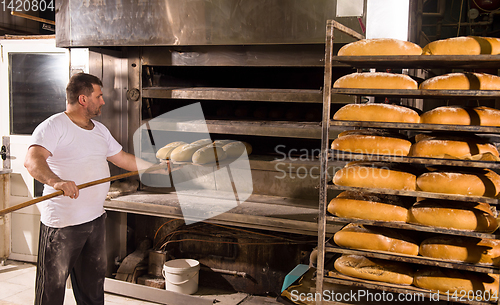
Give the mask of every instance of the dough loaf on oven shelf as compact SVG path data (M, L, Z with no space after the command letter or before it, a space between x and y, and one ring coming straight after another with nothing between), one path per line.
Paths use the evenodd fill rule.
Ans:
M402 40L389 38L375 38L373 39L364 39L347 44L340 48L337 54L339 56L376 56L409 55L422 55L422 48L418 45L414 43Z
M491 233L496 230L498 226L498 222L489 204L483 203L466 202L434 199L425 199L415 203L409 210L409 222L429 226L452 229Z
M361 73L353 73L341 77L335 81L333 87L338 88L365 89L418 89L418 85L417 82L407 75L401 74L382 72L363 72Z
M420 123L420 115L414 110L404 106L379 103L364 103L362 104L348 104L342 107L334 114L333 119L336 120L365 121L388 122L403 123Z
M406 222L408 219L408 204L403 200L405 199L398 196L379 194L350 191L344 191L331 200L327 208L328 212L339 217L382 221L387 221Z
M177 141L168 144L164 146L157 151L156 156L159 159L164 159L162 160L169 159L170 159L170 156L173 150L179 146L187 144L186 142L181 141Z
M356 249L381 251L404 254L411 255L418 255L418 244L410 238L406 237L398 231L393 229L380 227L367 226L350 223L334 234L334 242L339 246L347 248Z
M370 258L358 255L345 255L345 254L338 258L337 258L334 264L334 268L340 273L349 276L357 278L388 283L403 285L411 285L413 281L413 268L409 265L401 262L391 261L373 258Z
M226 153L221 146L217 146L212 143L201 148L195 151L192 156L192 160L193 164L209 164L218 162L223 160L227 158Z

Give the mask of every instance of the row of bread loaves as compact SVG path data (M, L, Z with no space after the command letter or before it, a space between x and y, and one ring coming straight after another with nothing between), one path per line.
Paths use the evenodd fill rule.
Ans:
M351 191L344 191L330 201L327 208L328 212L333 215L343 218L393 222L402 222L449 229L491 233L497 229L499 224L489 204L484 203L431 199L425 199L414 202L408 197Z
M418 89L427 90L499 90L500 86L500 77L495 75L485 73L473 72L456 72L432 77L419 84L410 76L403 74L384 72L357 72L342 76L333 83L333 88L368 89L414 90Z
M500 54L500 39L492 37L466 36L437 40L429 43L423 48L414 43L397 39L387 38L364 39L347 44L340 48L337 54L339 56L384 56L407 55L481 55L479 54L495 55Z
M500 126L500 110L483 106L472 107L456 106L440 106L421 114L414 110L405 106L379 103L365 103L361 104L348 104L342 107L334 114L333 119L342 121L346 120L359 121L391 122L398 123L413 123L436 124L467 125L480 126Z
M500 198L500 175L493 171L488 169L448 169L432 170L424 173L417 176L411 167L400 164L377 162L350 162L344 167L336 172L333 179L334 185L364 188L374 188L398 190L413 191L419 191L470 196L481 196L493 198Z
M170 160L178 162L191 162L195 164L208 164L223 160L227 158L231 159L240 157L245 152L249 155L252 151L251 145L245 142L229 140L219 140L213 141L210 139L203 139L196 141L188 144L188 143L180 141L170 143L157 150L156 157L161 160Z
M334 267L338 272L344 275L365 280L401 285L413 285L417 287L434 291L444 294L448 293L450 297L454 297L459 300L463 296L467 297L473 291L475 301L494 301L498 300L499 275L495 274L488 274L437 267L425 266L417 266L401 262L365 257L366 256L344 254L335 260Z

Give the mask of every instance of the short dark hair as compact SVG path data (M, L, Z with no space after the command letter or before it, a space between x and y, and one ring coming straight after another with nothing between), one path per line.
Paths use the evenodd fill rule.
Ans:
M83 95L90 96L94 90L93 85L98 85L102 87L103 86L101 80L97 77L93 75L81 72L83 73L78 73L74 75L70 78L69 82L66 88L66 97L69 104L74 104L78 102L78 97L83 94Z

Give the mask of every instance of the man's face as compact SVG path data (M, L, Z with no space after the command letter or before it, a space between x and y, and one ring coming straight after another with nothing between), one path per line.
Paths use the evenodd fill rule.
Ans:
M103 99L103 94L100 86L95 84L93 84L93 88L94 90L90 96L87 96L87 112L88 116L92 118L101 114L101 109L102 107L105 103Z

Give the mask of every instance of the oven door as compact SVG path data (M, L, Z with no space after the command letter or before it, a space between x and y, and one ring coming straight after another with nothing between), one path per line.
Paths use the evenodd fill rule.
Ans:
M23 165L31 134L37 125L51 115L65 110L65 87L69 78L69 52L65 49L55 47L55 39L42 39L13 39L1 40L0 85L3 89L0 93L0 136L9 136L10 140L11 189L9 201L11 206L24 202L35 196L41 195L42 186L31 177ZM10 254L8 258L25 261L36 261L40 215L35 205L10 213Z

